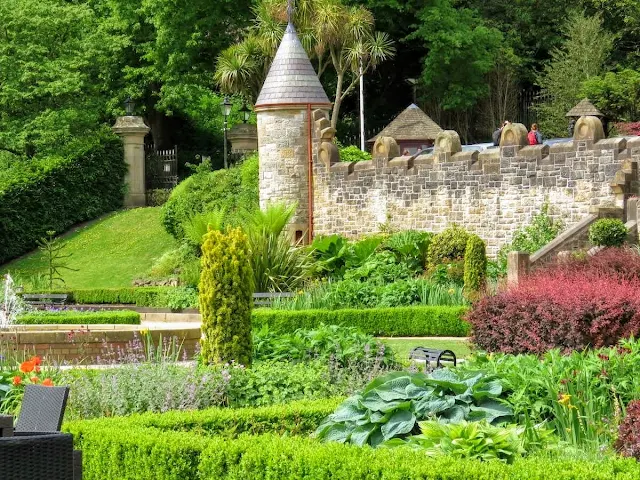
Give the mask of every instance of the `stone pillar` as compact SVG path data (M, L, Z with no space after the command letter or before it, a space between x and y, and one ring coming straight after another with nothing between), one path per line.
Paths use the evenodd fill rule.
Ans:
M528 274L530 265L530 254L525 252L517 252L509 252L507 258L507 282L509 286L517 286L521 279Z
M117 118L115 124L112 128L114 132L122 138L124 146L124 157L128 167L128 171L125 178L125 182L127 189L124 203L125 207L138 207L145 206L146 202L144 137L151 130L144 122L142 117L134 116L123 116Z

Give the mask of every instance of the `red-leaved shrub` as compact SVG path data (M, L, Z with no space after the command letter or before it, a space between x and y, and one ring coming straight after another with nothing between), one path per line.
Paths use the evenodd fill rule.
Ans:
M619 428L619 434L615 446L616 450L624 456L633 457L640 461L640 401L636 400L629 403L625 417Z
M621 249L608 249L588 260L562 262L537 271L516 287L485 298L475 304L467 316L472 328L472 341L483 350L510 353L543 353L552 348L559 348L564 351L613 345L621 338L640 334L640 258L634 252Z

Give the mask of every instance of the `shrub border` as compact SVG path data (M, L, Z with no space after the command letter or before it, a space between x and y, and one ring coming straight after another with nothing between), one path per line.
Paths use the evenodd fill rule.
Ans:
M19 316L16 323L20 325L35 325L39 324L44 325L65 324L74 325L88 325L105 324L140 325L140 313L133 311L72 311L53 312L41 311L31 313L27 313Z

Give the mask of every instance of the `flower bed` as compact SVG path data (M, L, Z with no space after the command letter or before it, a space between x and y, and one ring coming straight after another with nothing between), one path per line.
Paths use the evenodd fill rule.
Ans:
M61 310L59 311L37 311L24 314L18 317L17 323L23 325L46 325L50 324L67 325L85 325L108 324L119 324L140 325L140 313L132 311L89 311Z

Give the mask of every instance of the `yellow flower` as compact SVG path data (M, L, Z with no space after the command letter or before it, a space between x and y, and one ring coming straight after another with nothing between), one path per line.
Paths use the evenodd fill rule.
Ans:
M452 295L455 293L455 289L451 288L448 291L449 294Z
M139 334L143 336L145 336L149 334L149 330L148 328L146 329L139 330Z
M567 394L561 394L558 401L559 401L560 404L571 407L570 403L571 399L571 395Z

